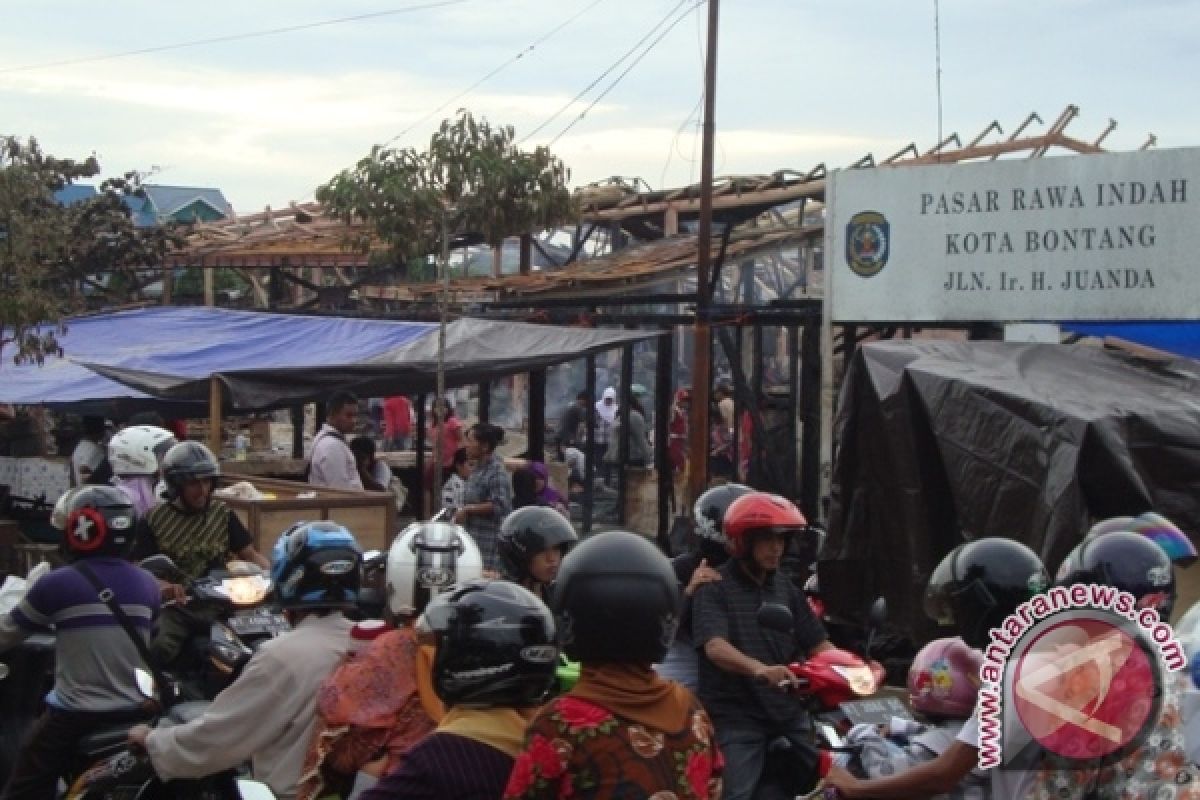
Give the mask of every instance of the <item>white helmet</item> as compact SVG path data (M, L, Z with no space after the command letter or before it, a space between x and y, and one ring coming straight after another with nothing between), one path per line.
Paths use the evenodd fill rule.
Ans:
M171 432L159 427L147 425L139 425L125 428L115 434L111 439L108 446L108 455L114 474L123 476L140 475L152 476L158 472L161 458L177 441Z
M410 525L396 537L389 550L386 569L387 604L394 616L411 616L421 613L431 599L455 585L482 577L483 563L480 551L470 535L461 526L443 522L418 522Z

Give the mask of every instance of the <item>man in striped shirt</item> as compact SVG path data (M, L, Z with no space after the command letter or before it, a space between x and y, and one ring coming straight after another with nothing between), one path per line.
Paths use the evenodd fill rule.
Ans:
M75 562L83 562L103 587L109 589L138 634L147 638L159 608L159 591L153 576L124 559L132 536L134 513L127 496L114 486L85 487L70 500L64 539L72 564L53 570L35 582L15 609L0 616L0 651L10 649L35 632L55 632L55 685L46 698L46 710L35 723L0 798L53 798L57 782L80 738L100 729L144 718L143 699L135 683L135 668L146 668L134 643Z
M252 536L232 510L224 503L211 497L221 470L210 449L199 443L188 441L174 446L162 459L163 476L168 488L169 501L154 508L139 524L134 554L137 559L160 553L169 556L188 581L201 577L214 567L221 567L231 555L269 569L271 564L254 547ZM212 621L212 612L203 615L174 604L165 610L150 652L162 666L169 665L179 654L183 646L192 635L207 632ZM184 597L184 587L172 584L162 584L163 595L177 600Z

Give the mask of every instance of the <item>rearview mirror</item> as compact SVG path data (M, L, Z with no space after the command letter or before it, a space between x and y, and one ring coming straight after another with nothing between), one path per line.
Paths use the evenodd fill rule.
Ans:
M764 628L780 632L790 632L794 626L794 618L792 613L786 605L775 603L763 603L756 613L756 621Z
M886 599L882 596L877 598L872 604L868 613L868 624L870 628L878 629L882 627L887 620L888 614L888 607Z
M153 677L145 670L139 667L134 672L135 682L138 690L142 695L148 699L153 699L155 688L155 682Z
M159 580L175 583L184 583L184 576L171 558L162 554L157 554L141 560L138 565Z

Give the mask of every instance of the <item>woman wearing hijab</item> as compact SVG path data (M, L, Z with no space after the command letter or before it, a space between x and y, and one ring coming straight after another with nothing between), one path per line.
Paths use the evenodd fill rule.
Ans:
M551 602L566 657L582 662L581 679L570 691L545 705L531 723L504 792L504 800L594 800L617 797L720 797L722 762L708 715L688 689L656 675L650 665L662 658L678 623L680 592L671 565L650 541L636 534L616 531L596 534L573 549L562 561Z
M612 464L605 460L605 456L612 440L619 408L616 390L609 386L604 391L600 400L595 403L596 417L596 426L593 439L593 457L600 466L603 484L606 488L610 486Z

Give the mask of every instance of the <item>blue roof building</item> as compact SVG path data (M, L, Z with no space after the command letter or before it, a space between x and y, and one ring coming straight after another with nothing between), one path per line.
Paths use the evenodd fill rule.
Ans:
M74 184L70 184L59 190L54 193L55 200L61 205L68 206L86 201L98 195L97 189L93 185Z
M143 185L144 197L130 197L125 199L132 212L134 225L138 227L148 227L172 221L183 223L209 222L234 216L232 207L219 189L211 188L153 185Z

